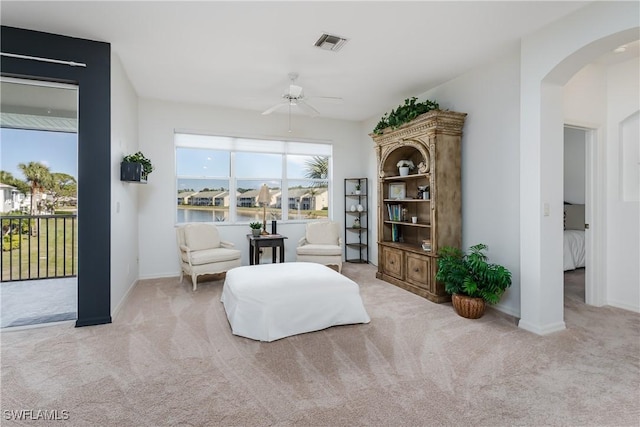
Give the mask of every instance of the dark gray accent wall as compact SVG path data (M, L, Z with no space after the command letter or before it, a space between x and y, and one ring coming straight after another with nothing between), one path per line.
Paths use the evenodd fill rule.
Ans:
M0 72L4 76L70 83L79 85L78 164L78 315L76 326L98 325L111 322L110 307L110 186L111 182L110 137L110 44L17 28L2 26L0 36L1 52L70 61L87 64L87 68L22 59L3 57L0 63Z

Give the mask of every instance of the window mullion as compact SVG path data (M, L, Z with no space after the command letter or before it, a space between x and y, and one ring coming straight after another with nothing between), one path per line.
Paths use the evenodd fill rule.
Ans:
M229 214L230 222L234 224L237 222L237 183L235 157L235 151L230 151L230 165L229 188L229 205Z
M281 185L281 217L283 221L288 221L289 217L288 212L288 184L287 173L288 175L287 168L287 154L282 154L282 163L283 161L282 169L283 173L281 179L282 184Z

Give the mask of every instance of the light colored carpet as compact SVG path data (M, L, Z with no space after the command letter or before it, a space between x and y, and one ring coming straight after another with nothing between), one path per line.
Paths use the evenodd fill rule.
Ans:
M346 264L343 272L360 284L363 300L371 318L371 324L340 326L264 344L232 335L220 301L222 281L202 283L194 294L186 280L181 286L173 279L141 281L113 325L79 328L62 325L2 333L2 410L35 409L69 411L69 420L62 425L94 426L236 426L469 425L585 425L638 426L640 418L640 315L611 307L566 311L568 330L542 337L517 328L515 319L493 310L477 321L457 317L450 304L437 305L375 278L374 266Z

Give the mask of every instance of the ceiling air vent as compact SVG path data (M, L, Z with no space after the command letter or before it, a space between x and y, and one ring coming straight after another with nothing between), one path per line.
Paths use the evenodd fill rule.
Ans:
M328 50L336 52L340 50L347 41L348 40L339 36L324 33L315 43L315 46L325 50Z

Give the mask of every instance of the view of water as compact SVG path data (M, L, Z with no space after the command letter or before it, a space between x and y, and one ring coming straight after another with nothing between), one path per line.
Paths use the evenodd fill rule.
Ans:
M194 222L229 222L229 214L227 210L201 210L177 208L177 223ZM252 222L257 221L262 223L262 212L257 212L254 214L237 213L237 223ZM289 212L289 220L298 220L311 219L305 215L307 214L293 210ZM267 221L271 221L272 218L267 211ZM319 215L318 218L327 218L326 214L324 215Z
M177 208L177 223L190 222L214 222L229 221L228 214L230 213L226 210L205 210L185 209ZM243 222L262 221L262 214L258 213L251 215L236 213L237 222Z

